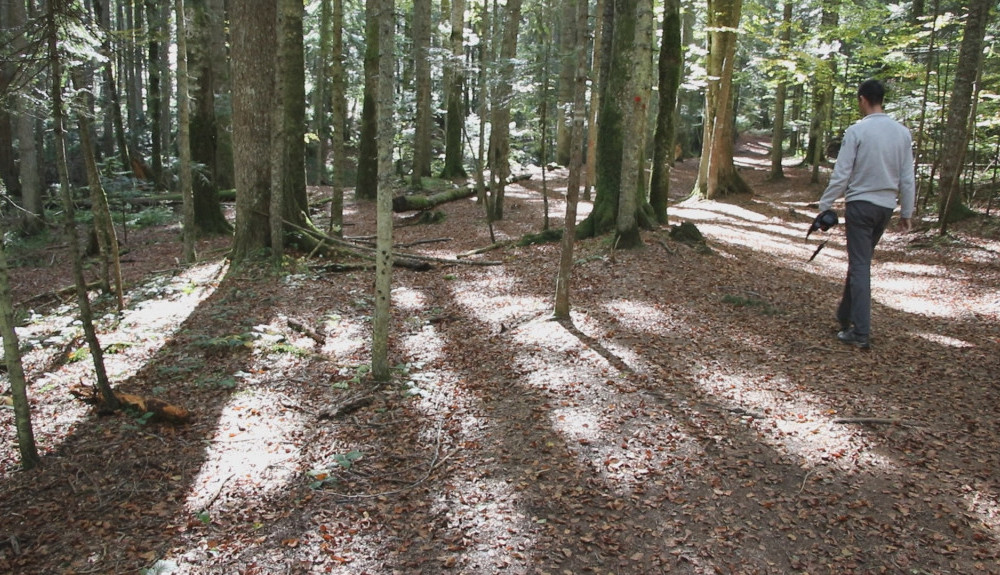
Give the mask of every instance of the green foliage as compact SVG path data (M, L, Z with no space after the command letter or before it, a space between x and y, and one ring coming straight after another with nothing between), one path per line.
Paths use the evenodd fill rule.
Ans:
M153 206L142 209L135 214L131 215L127 221L128 225L139 228L153 227L165 225L175 220L175 216L172 209L167 206Z
M753 294L749 295L741 295L725 294L722 299L723 303L742 308L750 308L755 310L763 315L770 316L779 315L781 311Z

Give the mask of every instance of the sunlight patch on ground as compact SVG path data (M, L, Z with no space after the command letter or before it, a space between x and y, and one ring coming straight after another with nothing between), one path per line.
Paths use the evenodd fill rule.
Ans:
M282 398L279 394L256 390L235 394L219 413L215 434L207 443L202 465L192 484L186 503L187 508L192 514L207 513L210 519L212 508L238 509L243 502L228 497L227 493L241 494L246 493L255 498L279 490L297 477L296 467L299 451L297 445L301 438L295 436L307 423L302 412L281 408Z
M976 346L969 342L938 334L926 332L911 332L912 335L919 337L933 343L948 347L961 348L971 348Z
M364 350L370 339L370 329L366 324L358 323L335 315L328 317L325 323L326 342L322 349L323 353L334 357L345 358L355 357Z
M991 493L987 490L983 489L975 489L970 486L964 486L965 492L963 496L967 510L972 514L979 518L985 528L994 532L994 535L1000 536L1000 500L995 491Z
M729 405L736 415L744 417L760 431L762 440L774 447L777 451L796 455L810 466L832 466L847 472L883 472L894 467L893 463L877 453L848 426L833 422L841 415L825 406L820 398L784 378L765 377L748 372L727 374L712 369L699 374L692 374L704 389Z
M391 295L392 303L397 308L408 310L418 310L423 308L426 303L427 298L422 291L412 289L405 286L397 286L392 289Z
M500 270L490 270L490 274L485 274L478 281L457 283L452 288L452 294L456 303L466 308L470 315L485 323L496 324L506 324L526 319L531 316L548 310L551 304L545 299L539 297L516 295L518 286L514 278ZM484 297L484 293L494 295Z
M606 346L600 354L592 348L580 352L581 340L556 321L535 320L519 327L515 335L519 351L517 363L524 373L519 383L542 393L554 403L549 416L551 428L562 437L566 449L575 456L581 467L604 481L621 494L631 492L648 477L674 468L674 464L699 452L699 448L692 438L678 426L668 406L652 402L640 394L628 393L637 390L630 381L631 375L619 373L615 365L637 365L641 358L631 350L618 350L616 346ZM613 366L603 353L611 353L617 356ZM574 320L583 321L581 314L574 314Z
M666 327L672 323L668 315L662 312L659 307L648 303L625 299L619 299L605 303L604 307L626 327L634 330L663 332Z

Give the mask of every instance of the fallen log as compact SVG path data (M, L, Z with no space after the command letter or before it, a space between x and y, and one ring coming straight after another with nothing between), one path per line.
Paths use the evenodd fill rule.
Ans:
M405 195L393 197L393 212L420 211L431 209L441 204L471 197L476 195L476 187L471 185L429 195L421 194ZM507 183L514 183L530 179L532 175L526 173L508 177Z
M149 398L115 391L114 394L120 405L121 409L132 409L144 415L151 414L148 420L152 422L163 422L175 424L187 424L190 420L192 414L186 409L156 398ZM69 391L75 397L88 404L96 406L99 413L110 413L114 411L107 408L97 387L81 383L71 387Z
M394 212L421 211L433 208L441 204L467 198L474 196L476 192L474 188L468 187L464 187L429 195L420 194L399 196L394 197L392 203Z

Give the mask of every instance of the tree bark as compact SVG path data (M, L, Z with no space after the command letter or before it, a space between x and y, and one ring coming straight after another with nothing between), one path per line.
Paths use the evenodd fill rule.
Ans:
M372 374L376 381L385 382L391 377L388 353L389 325L391 310L392 259L392 244L393 228L391 204L392 200L392 145L394 134L394 89L395 55L395 29L394 0L379 0L378 24L379 28L379 74L378 113L379 171L377 209L376 267L375 280L375 309L373 321Z
M279 52L284 62L277 68L282 71L280 81L276 83L276 90L281 90L283 118L282 130L284 134L282 179L284 219L299 224L305 224L308 218L308 203L305 176L305 139L306 113L304 36L303 29L304 5L301 0L280 0L279 7L284 12L278 21L283 23L277 34L281 36Z
M783 72L779 70L775 98L774 123L772 133L772 142L770 180L783 179L783 147L785 123L785 113L787 94L787 81ZM783 7L783 16L780 35L780 48L782 56L786 56L790 48L791 36L792 13L793 5L791 0L785 0Z
M510 150L509 131L511 105L510 101L513 93L512 86L514 79L514 61L516 57L517 41L521 16L521 0L508 0L499 57L499 75L496 79L492 100L490 140L488 153L490 172L490 179L488 207L492 221L498 221L503 219L505 187L510 174L509 154Z
M659 101L654 138L653 162L650 189L650 203L657 221L662 224L667 222L667 209L670 185L669 177L674 158L675 127L677 94L682 73L683 57L681 46L680 7L680 0L665 0L662 26L663 30L658 65L658 87Z
M378 125L378 109L379 53L379 28L377 18L380 0L365 0L365 19L366 23L364 65L364 87L361 126L358 153L357 182L354 196L359 199L372 200L377 198L378 170L378 143L377 139Z
M971 212L962 198L960 180L968 144L973 91L983 59L983 43L993 0L971 0L968 5L965 27L958 60L942 145L941 168L941 192L939 204L939 221L942 234L947 233L947 224L968 216Z
M191 150L190 141L190 110L187 53L187 27L184 0L175 0L177 39L177 84L178 130L178 148L180 164L180 192L182 196L183 214L183 255L185 263L194 263L196 259L195 242L197 233L192 183Z
M622 47L623 53L631 52L635 58L631 73L625 81L624 90L617 96L623 115L622 121L625 133L630 136L623 139L622 152L621 179L614 246L628 250L641 245L637 211L645 197L644 186L640 183L648 110L648 88L651 84L650 71L652 59L651 50L653 19L652 0L636 0L631 3L635 21L630 47ZM628 32L629 26L618 26L618 33L624 37ZM627 11L629 2L621 2Z
M559 19L559 45L560 63L557 92L558 96L557 104L556 131L556 163L563 166L569 166L571 153L570 147L571 117L574 98L576 67L576 50L586 50L586 44L578 41L575 29L577 8L576 1L563 2Z
M223 212L219 190L233 188L232 141L229 128L231 118L217 106L216 94L228 93L227 60L224 55L224 37L222 0L188 0L185 5L193 12L191 33L194 41L188 44L189 90L193 103L189 125L191 161L205 166L206 175L192 180L196 231L203 234L227 234L233 231Z
M42 185L39 170L35 123L28 98L17 97L14 116L18 145L20 191L23 211L19 219L18 229L22 234L33 235L43 231L45 222ZM10 3L10 25L14 28L24 25L27 21L26 3L22 1L15 1ZM15 53L26 54L28 43L25 35L19 34L14 37L13 46Z
M414 139L413 144L413 163L411 171L412 185L418 189L422 187L421 179L431 175L431 122L432 118L431 101L431 73L430 60L431 14L432 4L431 0L413 0L413 44L415 67L416 102Z
M16 433L22 468L29 471L41 462L34 439L29 403L27 396L27 384L21 357L18 338L15 330L13 301L11 291L4 242L0 240L0 335L3 341L3 349L14 409ZM0 220L0 239L4 236L6 231Z
M231 14L233 94L233 130L235 175L237 192L236 207L236 227L232 260L237 263L260 255L261 250L269 246L270 161L260 161L271 157L271 126L270 115L273 109L276 41L276 5L272 3L259 3L248 0L233 0Z
M732 100L732 81L738 29L741 15L742 0L710 0L709 14L711 27L708 72L709 77L718 79L711 80L706 98L706 128L704 150L699 169L699 182L696 189L703 198L714 199L724 196L750 193L750 189L736 169L733 161L734 139L734 112Z
M63 67L57 39L60 35L57 23L63 17L57 17L56 3L50 3L47 8L47 27L46 34L51 83L52 126L57 168L59 174L60 190L64 213L64 233L68 245L82 326L94 364L96 384L107 405L115 407L117 402L110 385L103 360L103 350L98 339L94 325L75 222L75 210L72 197L65 143L65 109L63 99Z
M445 161L441 177L449 179L464 177L467 175L463 165L462 136L465 120L464 91L465 75L462 63L464 59L464 22L465 0L453 0L451 8L451 58L446 66L448 81L446 87L447 111L445 130ZM515 0L519 5L521 0Z
M573 29L575 33L576 59L572 62L575 78L573 89L573 100L570 136L570 167L567 185L567 200L565 222L565 229L562 239L561 254L556 284L554 316L560 319L570 320L570 283L573 259L579 190L581 186L583 162L583 143L586 108L587 55L586 46L587 38L588 0L577 0L577 10Z
M331 232L339 236L342 235L343 219L343 193L345 161L346 113L345 83L343 45L343 0L333 0L331 19L332 30L331 47L331 122L332 126L331 135L332 172L331 182L332 190L331 213L329 228Z

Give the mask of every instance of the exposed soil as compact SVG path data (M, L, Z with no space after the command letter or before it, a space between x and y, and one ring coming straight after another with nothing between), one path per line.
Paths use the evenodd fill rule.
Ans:
M932 221L911 234L887 233L874 266L873 350L861 351L836 342L834 314L846 265L842 227L804 239L822 188L793 166L781 182L766 182L766 144L743 144L739 162L756 195L727 202L674 202L670 222L693 221L708 239L708 251L673 241L665 230L644 233L644 249L611 252L606 238L577 242L573 275L573 324L550 321L559 245L510 246L467 259L497 266L437 265L430 271L394 271L393 381L377 385L368 376L373 275L371 271L334 272L304 255L279 272L266 265L228 269L223 238L201 243L202 264L181 266L177 227L130 231L125 258L128 309L117 315L109 299L96 300L108 373L120 390L171 401L194 412L194 422L183 427L148 422L137 413L100 417L68 394L68 386L93 379L71 297L42 297L72 282L61 244L20 255L13 276L16 299L32 312L20 330L42 468L20 472L11 409L0 409L0 573L205 574L302 573L382 574L917 573L1000 573L1000 271L997 221L983 217L957 226L948 238L937 238ZM444 258L491 243L480 205L468 199L443 205L443 223L411 226L397 215L398 244L441 239L401 250ZM505 219L496 224L498 239L515 239L543 228L539 174L509 188ZM373 204L349 203L346 236L374 235ZM562 226L565 171L547 178L552 227ZM697 162L688 159L673 170L677 196L690 191ZM806 260L825 238L830 242L812 263Z

